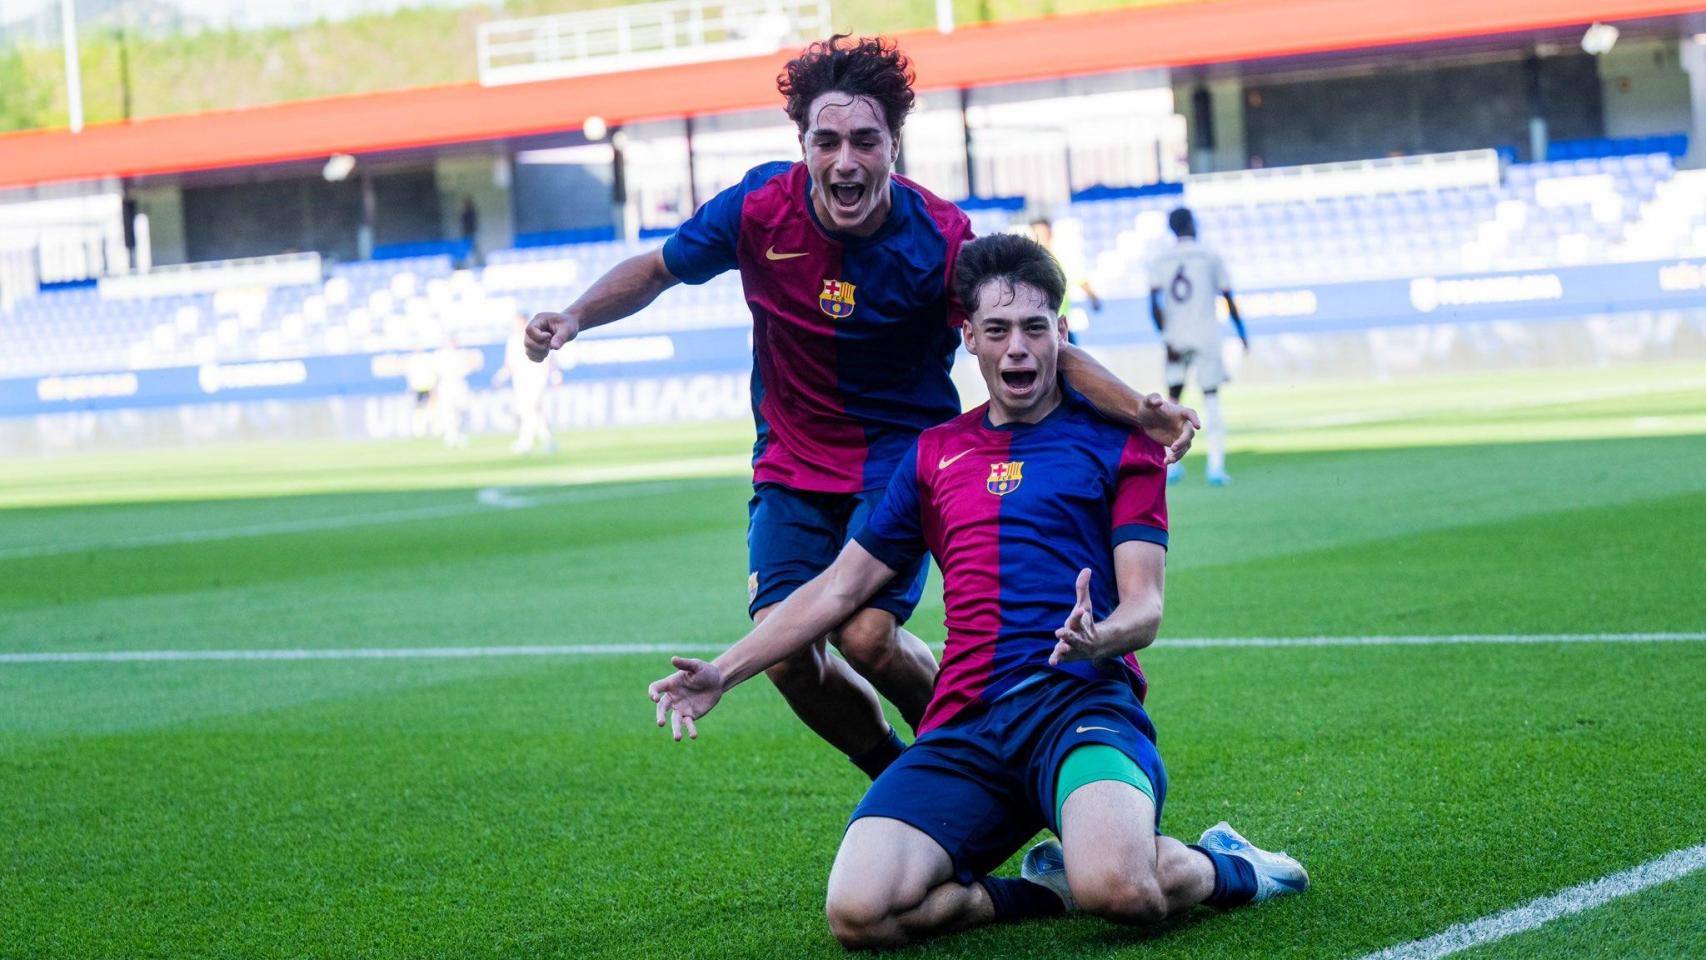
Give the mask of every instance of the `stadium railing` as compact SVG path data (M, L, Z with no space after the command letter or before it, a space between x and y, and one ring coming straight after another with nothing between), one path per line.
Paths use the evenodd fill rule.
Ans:
M548 16L481 23L476 37L480 83L490 86L766 54L821 38L833 32L829 0L675 0Z

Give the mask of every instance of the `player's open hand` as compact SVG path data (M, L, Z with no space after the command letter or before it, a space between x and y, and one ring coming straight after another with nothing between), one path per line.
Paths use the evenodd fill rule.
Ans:
M695 720L704 716L718 703L723 691L723 677L720 669L713 664L690 658L674 657L671 661L678 671L649 685L649 697L656 703L656 720L659 727L665 726L667 713L674 740L680 742L684 724L690 739L697 739Z
M1138 421L1145 434L1167 448L1165 463L1170 464L1180 461L1190 449L1196 431L1201 428L1201 422L1195 410L1177 403L1158 393L1153 393L1145 397L1139 408Z
M1089 592L1092 572L1089 568L1084 568L1077 575L1075 604L1063 627L1056 630L1057 643L1050 657L1049 665L1057 665L1064 662L1093 659L1099 655L1100 645Z
M578 335L580 328L579 322L566 314L547 312L534 315L525 330L524 337L527 356L534 362L542 362L549 353L560 348Z

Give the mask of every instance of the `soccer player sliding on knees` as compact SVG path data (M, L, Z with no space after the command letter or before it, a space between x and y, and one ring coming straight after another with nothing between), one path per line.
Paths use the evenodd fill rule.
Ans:
M591 329L635 314L676 283L701 284L729 270L737 271L752 315L754 448L749 524L748 612L757 624L830 563L868 516L918 433L962 413L950 373L964 311L951 286L951 266L972 233L965 212L895 172L904 121L915 103L911 63L891 42L838 36L811 45L787 64L776 82L800 145L801 159L762 164L706 203L660 247L616 265L563 311L536 315L525 332L535 361ZM931 697L938 667L930 648L904 628L923 591L928 569L921 554L820 635L765 671L799 718L873 779L900 754L903 743L884 717L879 692L916 731ZM1060 361L1073 386L1105 413L1167 446L1170 459L1185 455L1198 423L1195 413L1160 396L1136 394L1083 351L1068 348ZM830 655L823 637L843 655Z
M750 633L711 663L674 657L675 672L649 686L658 724L691 738L726 691L807 646L867 601L892 575L929 552L943 572L947 638L939 676L915 741L877 777L853 813L829 877L826 910L832 934L848 948L888 947L975 925L1046 916L1077 908L1122 924L1151 924L1200 904L1228 908L1306 889L1309 877L1296 859L1255 848L1223 821L1190 846L1158 832L1168 780L1143 703L1149 684L1134 654L1154 641L1161 620L1167 531L1164 447L1106 418L1057 376L1067 326L1059 311L1066 280L1047 251L1030 239L1000 234L965 245L955 270L955 289L971 314L961 333L990 391L989 403L923 433L900 461L880 504L826 570L798 589ZM1017 878L990 874L1045 827L1060 837L1032 847Z

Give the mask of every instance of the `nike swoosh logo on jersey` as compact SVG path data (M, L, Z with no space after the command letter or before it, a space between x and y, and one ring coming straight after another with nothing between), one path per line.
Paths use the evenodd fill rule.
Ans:
M938 470L946 468L972 451L969 449L958 454L951 458L944 457L939 459Z
M1076 728L1075 733L1079 734L1083 734L1090 731L1099 730L1110 732L1118 732L1111 728L1100 726L1081 726Z
M766 254L767 259L772 261L787 260L808 255L808 252L779 253L772 246L767 249Z

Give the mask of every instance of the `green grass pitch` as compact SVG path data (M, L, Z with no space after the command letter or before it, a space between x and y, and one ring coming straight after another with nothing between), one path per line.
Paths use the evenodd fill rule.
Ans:
M1164 634L1143 657L1171 785L1164 826L1187 839L1220 818L1304 860L1316 884L1306 895L1247 910L1197 913L1146 933L1078 917L967 933L904 952L923 957L1360 957L1706 841L1706 643L1683 641L1384 646L1168 647L1177 638L1681 632L1706 629L1706 372L1698 365L1229 390L1234 487L1204 488L1199 454L1170 496L1174 529ZM0 957L831 957L839 954L822 921L823 885L845 818L865 786L856 770L808 734L762 680L739 690L681 746L654 727L643 687L668 667L661 653L530 657L0 664ZM513 460L495 436L458 452L423 443L255 446L8 462L0 473L0 653L655 644L701 653L737 639L745 625L744 424L567 435L554 459ZM1463 954L1472 958L1706 956L1706 872ZM911 627L941 641L939 588L933 584Z

